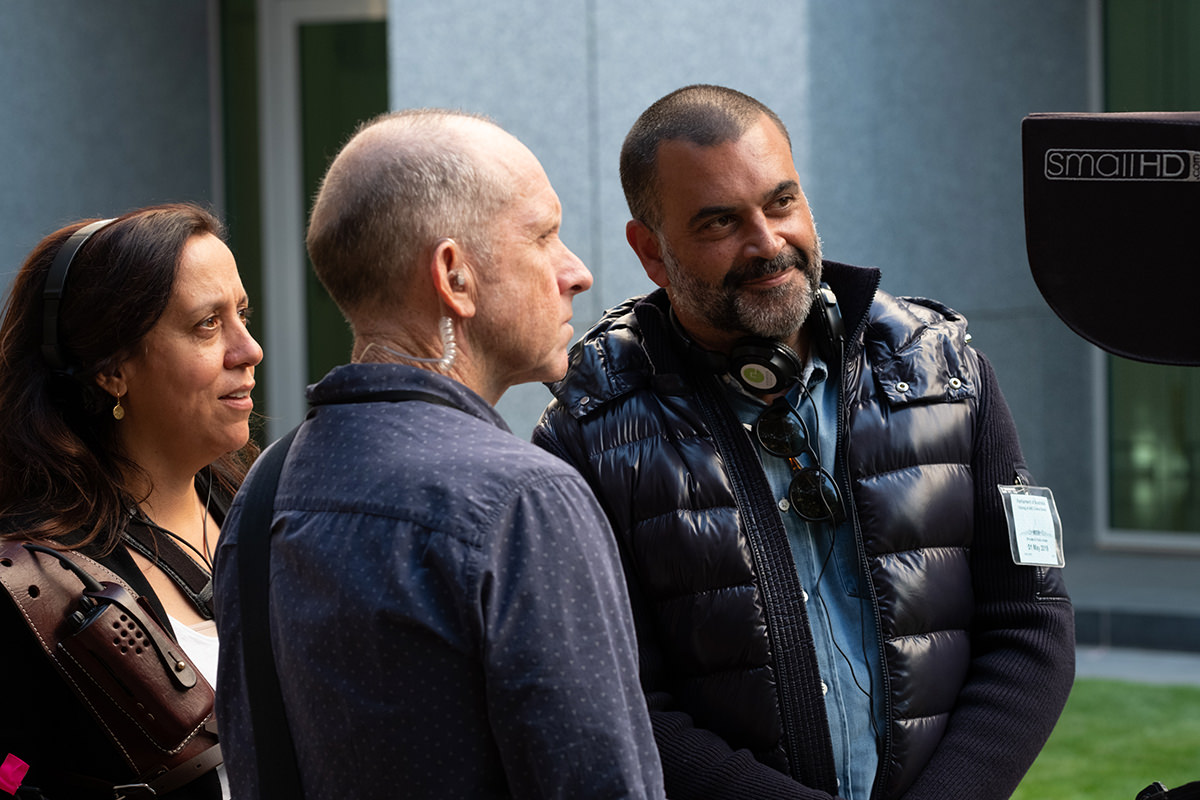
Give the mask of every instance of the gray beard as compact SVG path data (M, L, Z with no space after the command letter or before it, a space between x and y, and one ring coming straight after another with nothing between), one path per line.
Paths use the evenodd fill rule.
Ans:
M671 286L671 300L673 305L705 320L714 328L777 340L788 340L803 326L813 306L813 301L820 284L822 266L819 243L811 255L795 250L782 253L770 262L758 261L734 271L719 285L710 284L694 278L678 261L665 241L661 241L664 263ZM787 269L799 269L806 279L801 285L791 284L761 292L742 293L739 285L741 280L769 275Z

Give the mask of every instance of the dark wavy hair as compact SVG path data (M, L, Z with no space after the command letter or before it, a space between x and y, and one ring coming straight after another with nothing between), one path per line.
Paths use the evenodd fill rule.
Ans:
M0 327L0 405L8 419L0 428L0 536L44 540L61 547L92 546L107 554L118 545L130 508L140 500L133 487L148 485L144 471L122 451L111 411L112 399L96 384L96 376L134 354L147 333L155 326L169 302L185 245L192 236L211 234L224 239L223 224L208 211L194 204L164 204L133 210L93 233L72 261L58 313L58 341L68 363L66 370L52 368L42 355L43 293L51 263L70 235L93 220L76 221L43 238L28 256L12 285ZM258 450L253 441L210 465L214 484L231 495L237 489Z

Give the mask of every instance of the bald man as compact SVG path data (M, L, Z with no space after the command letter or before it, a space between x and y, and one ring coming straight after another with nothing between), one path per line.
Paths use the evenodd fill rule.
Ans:
M493 407L507 388L520 382L557 380L565 374L573 297L591 286L590 272L560 239L561 205L539 161L518 140L487 120L454 112L423 110L389 114L362 127L332 163L313 207L307 241L314 269L354 330L353 363L337 367L309 390L314 412L301 427L283 469L273 511L269 611L282 694L307 797L404 798L662 798L661 770L637 673L635 634L614 540L602 511L575 469L512 435ZM230 513L217 555L217 608L221 645L218 709L233 795L243 800L261 796L253 743L272 733L249 730L236 554L242 496Z

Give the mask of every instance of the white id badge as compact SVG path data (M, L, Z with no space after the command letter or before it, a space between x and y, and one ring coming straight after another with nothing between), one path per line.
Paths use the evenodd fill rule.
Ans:
M1015 563L1019 565L1051 567L1063 567L1065 563L1063 551L1063 530L1051 490L1045 487L1021 485L1001 486L997 487L1001 493L1007 518L1012 555Z

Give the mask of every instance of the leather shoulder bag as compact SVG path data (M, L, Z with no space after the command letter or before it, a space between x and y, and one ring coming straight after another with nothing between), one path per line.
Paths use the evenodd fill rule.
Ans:
M160 624L150 607L117 574L79 552L66 553L28 542L0 540L0 581L52 665L114 743L137 778L129 784L114 786L114 797L157 796L185 785L222 762L213 719L213 690L182 649Z

